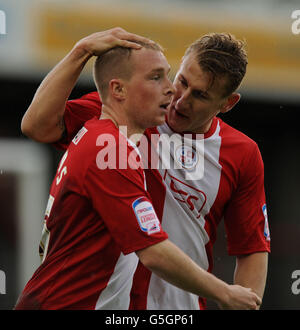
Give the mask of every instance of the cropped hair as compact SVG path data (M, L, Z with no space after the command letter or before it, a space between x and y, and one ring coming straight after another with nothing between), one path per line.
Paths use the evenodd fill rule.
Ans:
M212 85L216 78L226 78L226 83L224 92L224 96L228 96L234 92L239 87L246 72L246 68L248 63L247 54L244 41L236 39L234 35L227 33L211 33L205 35L190 45L185 53L184 58L191 54L194 54L198 63L202 70L211 73L213 78Z
M107 99L109 83L112 79L122 78L121 79L129 80L134 72L134 65L130 60L133 49L120 46L118 46L109 50L103 54L97 57L94 64L93 73L94 80L99 93L103 102ZM163 48L158 44L154 42L150 42L132 41L138 44L145 48L163 52Z

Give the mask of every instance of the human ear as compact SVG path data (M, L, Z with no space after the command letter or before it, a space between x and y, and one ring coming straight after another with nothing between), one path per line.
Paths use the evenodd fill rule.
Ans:
M116 99L118 100L122 100L125 98L126 94L126 89L121 79L112 79L109 83L109 87L111 96Z
M241 98L241 95L238 93L232 93L228 98L227 96L227 101L225 103L221 108L220 111L221 113L225 113L229 111L238 103Z

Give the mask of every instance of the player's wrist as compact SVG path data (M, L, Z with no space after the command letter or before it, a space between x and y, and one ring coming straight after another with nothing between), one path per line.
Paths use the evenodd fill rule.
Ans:
M86 60L86 61L94 55L92 51L90 50L88 46L84 40L80 40L80 41L76 43L71 52L73 56L77 58L77 59Z
M225 282L221 280L220 279L218 285L215 286L214 295L212 298L218 305L222 309L228 306L230 299L231 292L230 285Z

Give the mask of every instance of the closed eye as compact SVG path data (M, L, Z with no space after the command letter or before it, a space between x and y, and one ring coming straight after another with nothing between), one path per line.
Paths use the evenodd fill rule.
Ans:
M208 93L199 89L193 89L191 93L194 98L203 100L207 100L209 99L209 95L207 94ZM188 82L183 75L180 75L178 78L178 80L180 83L184 88L188 88L189 86Z
M180 83L185 87L188 87L187 81L183 78L179 78Z
M196 90L195 89L192 93L193 96L198 99L207 99L207 98L202 91Z

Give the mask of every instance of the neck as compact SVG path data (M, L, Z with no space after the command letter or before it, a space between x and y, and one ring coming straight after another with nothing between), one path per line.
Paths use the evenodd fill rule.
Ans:
M204 134L206 133L210 130L213 120L214 117L212 118L206 123L201 127L197 133L200 134Z
M203 134L207 133L210 129L212 125L214 119L217 115L219 112L219 111L215 113L214 113L211 118L206 121L206 123L205 123L194 132L198 134Z
M144 128L141 128L134 124L130 118L127 118L125 112L120 109L116 111L116 110L106 105L103 105L100 119L110 119L114 124L122 133L124 135L129 139L135 144L137 144L141 138L141 137L145 130Z

